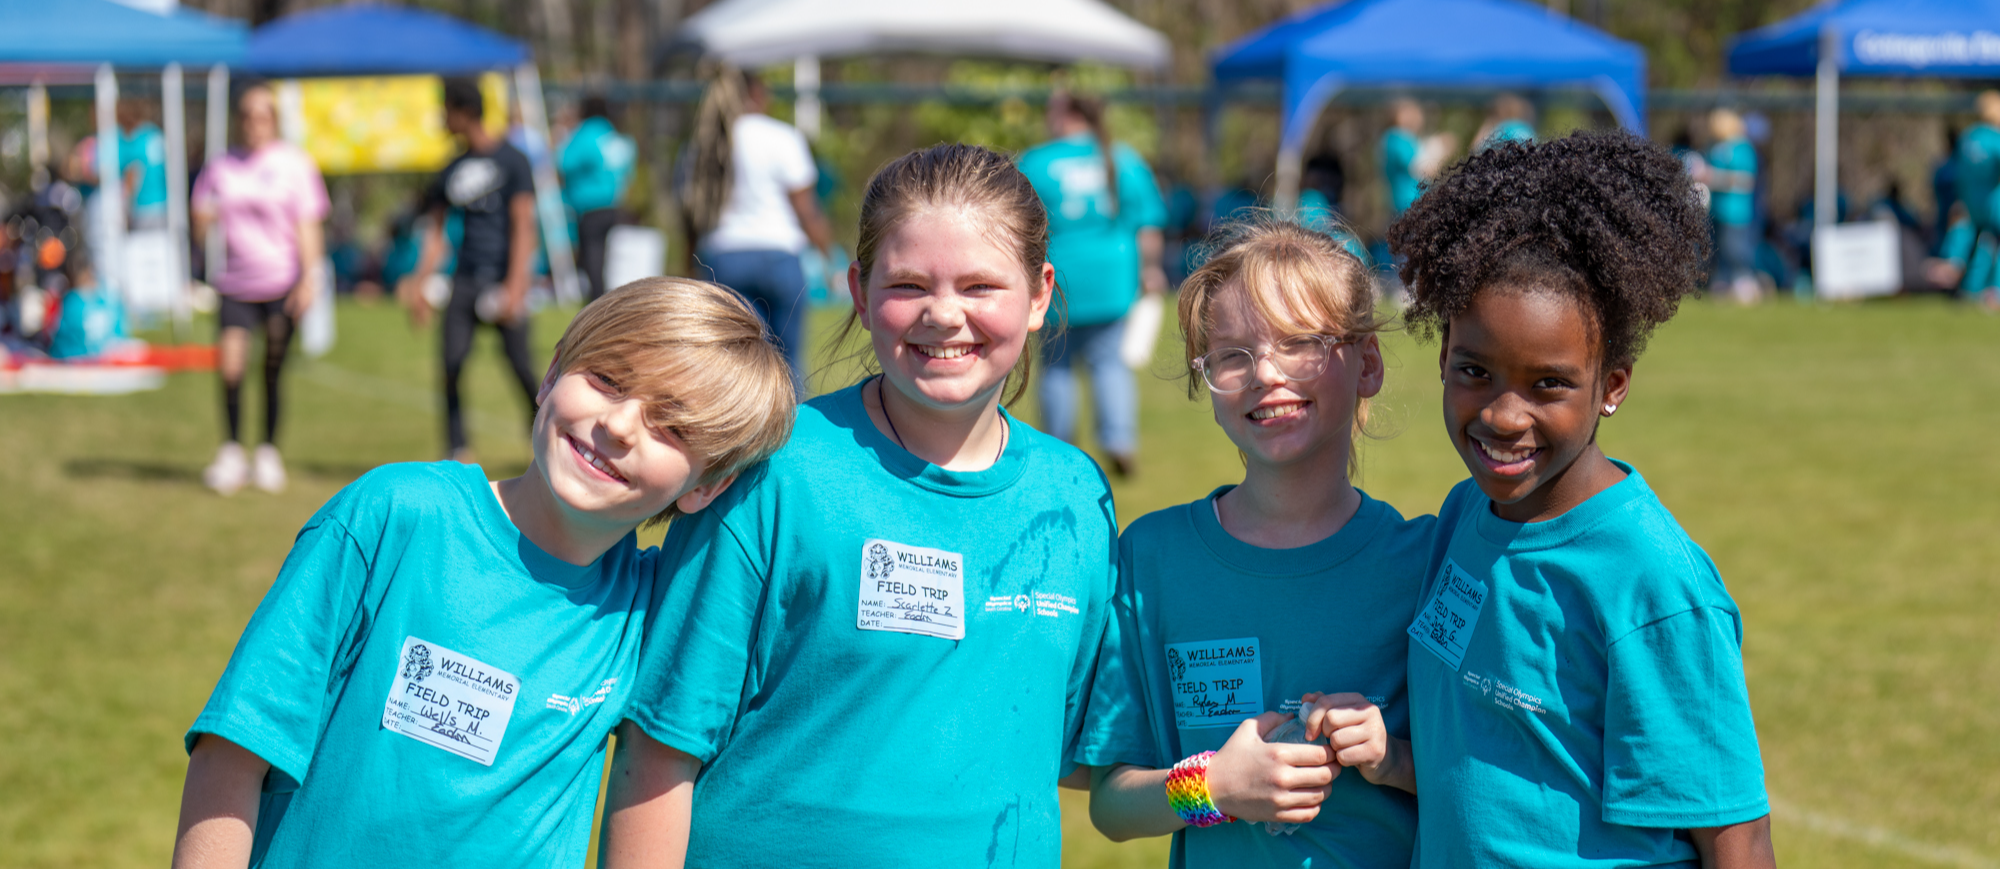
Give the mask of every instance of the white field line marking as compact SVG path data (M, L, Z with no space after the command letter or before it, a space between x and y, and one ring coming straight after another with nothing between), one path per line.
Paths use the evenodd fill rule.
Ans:
M299 367L307 378L319 384L345 392L424 412L434 418L442 416L443 395L441 385L434 390L420 389L392 379L349 370L322 360L313 360ZM517 442L524 442L528 439L524 426L512 423L498 415L466 407L464 412L467 423L481 435Z
M1960 867L1964 869L2000 869L2000 863L1965 848L1922 841L1905 836L1894 831L1812 811L1775 797L1770 797L1774 818L1779 821L1794 824L1831 837L1858 842L1933 864Z

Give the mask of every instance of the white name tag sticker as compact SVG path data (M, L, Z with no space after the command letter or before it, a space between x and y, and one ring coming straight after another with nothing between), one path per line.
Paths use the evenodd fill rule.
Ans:
M1182 728L1237 726L1242 720L1262 713L1261 653L1259 639L1251 637L1167 644L1166 649L1169 677L1173 695L1176 725Z
M433 643L409 635L405 640L382 718L384 728L488 766L493 765L521 687L518 677Z
M1409 635L1447 664L1454 671L1459 669L1469 643L1472 638L1488 592L1486 584L1468 573L1448 559L1442 569L1434 590L1408 629Z
M861 559L857 624L858 629L900 632L956 640L965 638L963 583L964 564L961 554L874 539L865 542Z

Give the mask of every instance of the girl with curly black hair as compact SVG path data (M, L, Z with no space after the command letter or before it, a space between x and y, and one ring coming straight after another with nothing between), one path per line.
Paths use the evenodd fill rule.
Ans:
M1424 194L1389 234L1414 299L1405 317L1417 336L1439 341L1445 427L1471 474L1443 503L1419 614L1411 626L1408 677L1420 811L1416 867L1471 865L1772 867L1761 758L1741 668L1741 617L1710 558L1687 535L1631 465L1607 457L1596 443L1597 426L1624 403L1644 341L1696 287L1706 258L1706 218L1678 161L1656 145L1623 133L1582 133L1541 145L1505 145L1469 158Z

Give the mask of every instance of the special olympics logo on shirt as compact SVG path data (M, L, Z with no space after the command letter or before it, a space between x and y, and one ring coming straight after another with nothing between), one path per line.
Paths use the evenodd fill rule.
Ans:
M1179 682L1185 678L1187 670L1187 664L1177 649L1168 648L1167 655L1170 673L1170 681Z
M868 579L880 579L888 577L894 570L895 564L885 545L876 543L868 548L867 575Z
M446 181L446 196L452 203L462 208L472 208L483 211L493 209L492 204L482 203L475 206L475 202L500 189L504 180L503 173L495 161L483 157L463 160Z
M403 678L418 681L426 679L433 671L433 666L428 648L424 644L418 643L411 646L408 652L402 671Z

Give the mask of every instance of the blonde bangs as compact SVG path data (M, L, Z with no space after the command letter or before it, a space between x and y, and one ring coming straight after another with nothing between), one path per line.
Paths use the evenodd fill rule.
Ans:
M734 292L710 283L679 278L649 278L622 286L586 307L571 324L556 347L557 372L592 371L611 379L624 394L646 401L648 423L673 432L703 465L702 484L717 482L775 453L789 437L797 398L788 362L769 337L763 322ZM679 511L671 505L647 524L672 519Z

